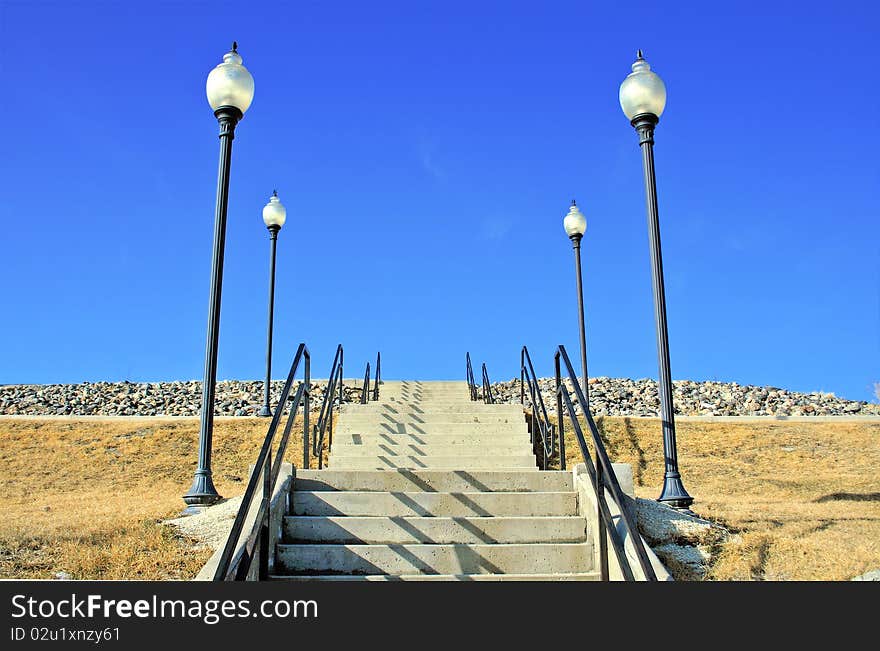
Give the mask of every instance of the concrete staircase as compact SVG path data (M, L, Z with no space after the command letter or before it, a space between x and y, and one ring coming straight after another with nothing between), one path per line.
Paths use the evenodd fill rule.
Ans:
M276 547L273 577L306 580L598 580L587 520L580 515L571 472L539 472L520 405L489 405L470 401L466 382L384 382L379 401L363 405L345 405L336 424L328 470L296 470L280 543Z

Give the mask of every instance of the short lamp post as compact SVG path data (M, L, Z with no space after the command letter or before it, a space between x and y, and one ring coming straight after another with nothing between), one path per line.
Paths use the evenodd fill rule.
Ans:
M666 308L653 151L654 130L665 107L666 99L666 89L662 79L653 72L639 49L637 60L632 66L632 71L622 82L619 92L619 99L622 110L638 133L642 156L646 195L647 217L650 248L653 295L659 367L659 387L665 463L665 475L663 489L658 501L676 508L687 508L693 503L693 499L684 488L678 466Z
M589 407L589 393L586 346L583 289L581 259L581 241L586 229L586 218L577 207L576 203L573 199L569 211L564 217L563 224L566 233L572 242L575 258L575 264L578 304L580 347L582 370L582 388L588 404L584 407Z
M213 485L211 467L211 457L218 344L229 183L232 146L236 126L251 104L254 93L254 79L242 63L242 58L237 52L237 44L233 43L232 50L223 55L223 61L209 73L206 84L207 99L219 123L220 152L216 199L209 311L199 438L198 465L191 488L183 498L191 511L213 504L222 499Z
M267 345L266 360L266 377L264 391L264 404L258 416L271 417L273 413L270 404L270 397L272 350L274 303L276 252L277 237L279 232L286 220L286 209L280 201L275 190L263 209L262 214L263 220L270 234L270 267L268 313Z

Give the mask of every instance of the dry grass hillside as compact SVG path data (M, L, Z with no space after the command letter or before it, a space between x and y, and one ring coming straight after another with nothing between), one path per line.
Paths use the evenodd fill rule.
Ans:
M175 579L193 577L211 552L177 536L159 522L179 513L195 467L198 422L197 418L118 420L0 418L0 490L5 498L0 526L0 578L51 578L60 570L82 579ZM716 579L845 579L880 566L880 424L834 423L698 423L678 422L680 462L686 487L697 500L695 510L739 533L738 542L727 544L709 576ZM656 498L662 482L661 441L657 420L606 418L599 421L613 459L633 463L638 495ZM240 494L268 423L264 418L218 419L214 437L214 480L224 497ZM298 464L302 455L300 438L292 432L288 459ZM574 437L568 432L568 463L580 460Z
M134 420L44 419L0 419L0 494L4 495L3 516L0 520L0 578L50 578L62 570L79 579L171 579L192 578L211 553L177 537L159 521L178 515L185 505L180 497L188 489L196 465L198 418L147 418ZM248 470L266 433L269 419L217 419L214 432L213 479L220 494L228 497L243 493ZM292 431L287 458L302 463L301 429Z
M680 421L676 423L680 467L686 488L696 500L693 510L739 534L738 539L724 546L708 577L719 580L846 580L880 566L880 423L724 422ZM632 463L637 496L654 499L660 494L664 470L659 419L605 418L596 420L612 460ZM566 431L567 463L581 462L580 452L572 431Z

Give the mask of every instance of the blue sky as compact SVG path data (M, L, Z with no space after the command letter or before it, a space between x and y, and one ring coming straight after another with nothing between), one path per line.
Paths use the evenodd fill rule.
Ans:
M487 364L494 380L518 376L519 347L528 343L539 374L551 374L553 345L564 342L576 360L577 322L572 254L561 220L574 197L589 219L583 247L590 374L656 378L657 370L641 165L636 136L619 109L617 91L639 47L667 84L668 104L656 134L656 159L674 379L718 379L871 399L873 382L880 381L880 208L880 168L872 139L880 89L876 80L877 3L788 3L394 2L355 3L53 2L0 1L0 68L6 85L0 199L3 317L0 321L0 384L202 378L218 146L216 122L205 99L204 80L234 39L256 82L255 101L238 128L233 153L218 378L260 378L264 362L268 244L260 210L276 186L289 214L279 239L274 374L281 377L298 342L308 342L321 377L341 341L353 376L381 349L386 378L464 378L464 351Z

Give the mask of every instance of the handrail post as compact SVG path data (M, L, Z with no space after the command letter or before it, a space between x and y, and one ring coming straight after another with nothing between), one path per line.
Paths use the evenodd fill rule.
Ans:
M259 581L268 580L269 549L270 545L270 529L271 483L271 466L272 456L271 449L269 449L266 458L263 475L263 500L264 518L261 527L259 546L258 575Z
M468 351L466 354L466 377L471 401L477 401L477 390L472 366L472 362Z
M525 366L525 345L521 351L521 368L520 387L520 391L521 403L524 407L524 388Z
M607 522L603 527L603 521L601 505L604 501L604 475L601 462L598 451L596 453L596 482L595 491L597 499L597 532L599 547L600 567L601 581L609 581L609 564L607 544L607 533L606 528L614 527L613 522ZM626 508L623 504L619 508Z
M379 385L381 377L381 352L377 352L377 356L375 374L375 383L373 389L373 395L372 397L373 401L378 401L379 397Z
M548 467L549 457L545 440L544 441L543 431L541 431L539 419L537 417L537 409L535 401L533 399L533 405L532 410L535 428L541 436L540 445L541 449L543 470L547 470Z
M339 396L339 403L338 408L341 412L342 401L343 397L342 391L343 373L341 363L338 370ZM332 408L331 410L330 417L329 439L328 448L328 453L331 448L332 450L333 434L333 427Z
M535 403L534 386L530 385L529 393L530 401L531 419L530 436L533 447L537 441L537 431L536 412ZM543 446L543 441L541 443Z
M344 355L344 350L340 349L339 377L339 403L340 409L342 405L344 400L343 379Z
M370 364L371 363L367 362L366 367L363 386L362 387L361 404L367 404L369 398L370 376Z
M309 422L310 400L310 355L305 355L304 378L304 396L303 435L303 469L309 470L309 450L308 446L309 440ZM291 417L295 419L295 413Z
M332 406L331 406L328 425L329 426L328 447L328 454L332 448L333 428L333 415ZM320 451L319 465L319 469L323 469L323 450Z
M561 418L558 425L558 449L560 461L560 470L566 470L566 453L565 446L564 433Z
M566 470L565 448L564 439L564 426L561 387L561 375L560 356L558 351L554 358L555 369L557 414L557 422L559 442L560 470Z
M317 457L318 467L319 470L323 469L323 465L322 462L323 458L322 449L317 449L313 449L313 456ZM324 441L322 437L319 432L319 428L316 423L313 427L313 443L318 440ZM324 446L321 444L321 448Z

